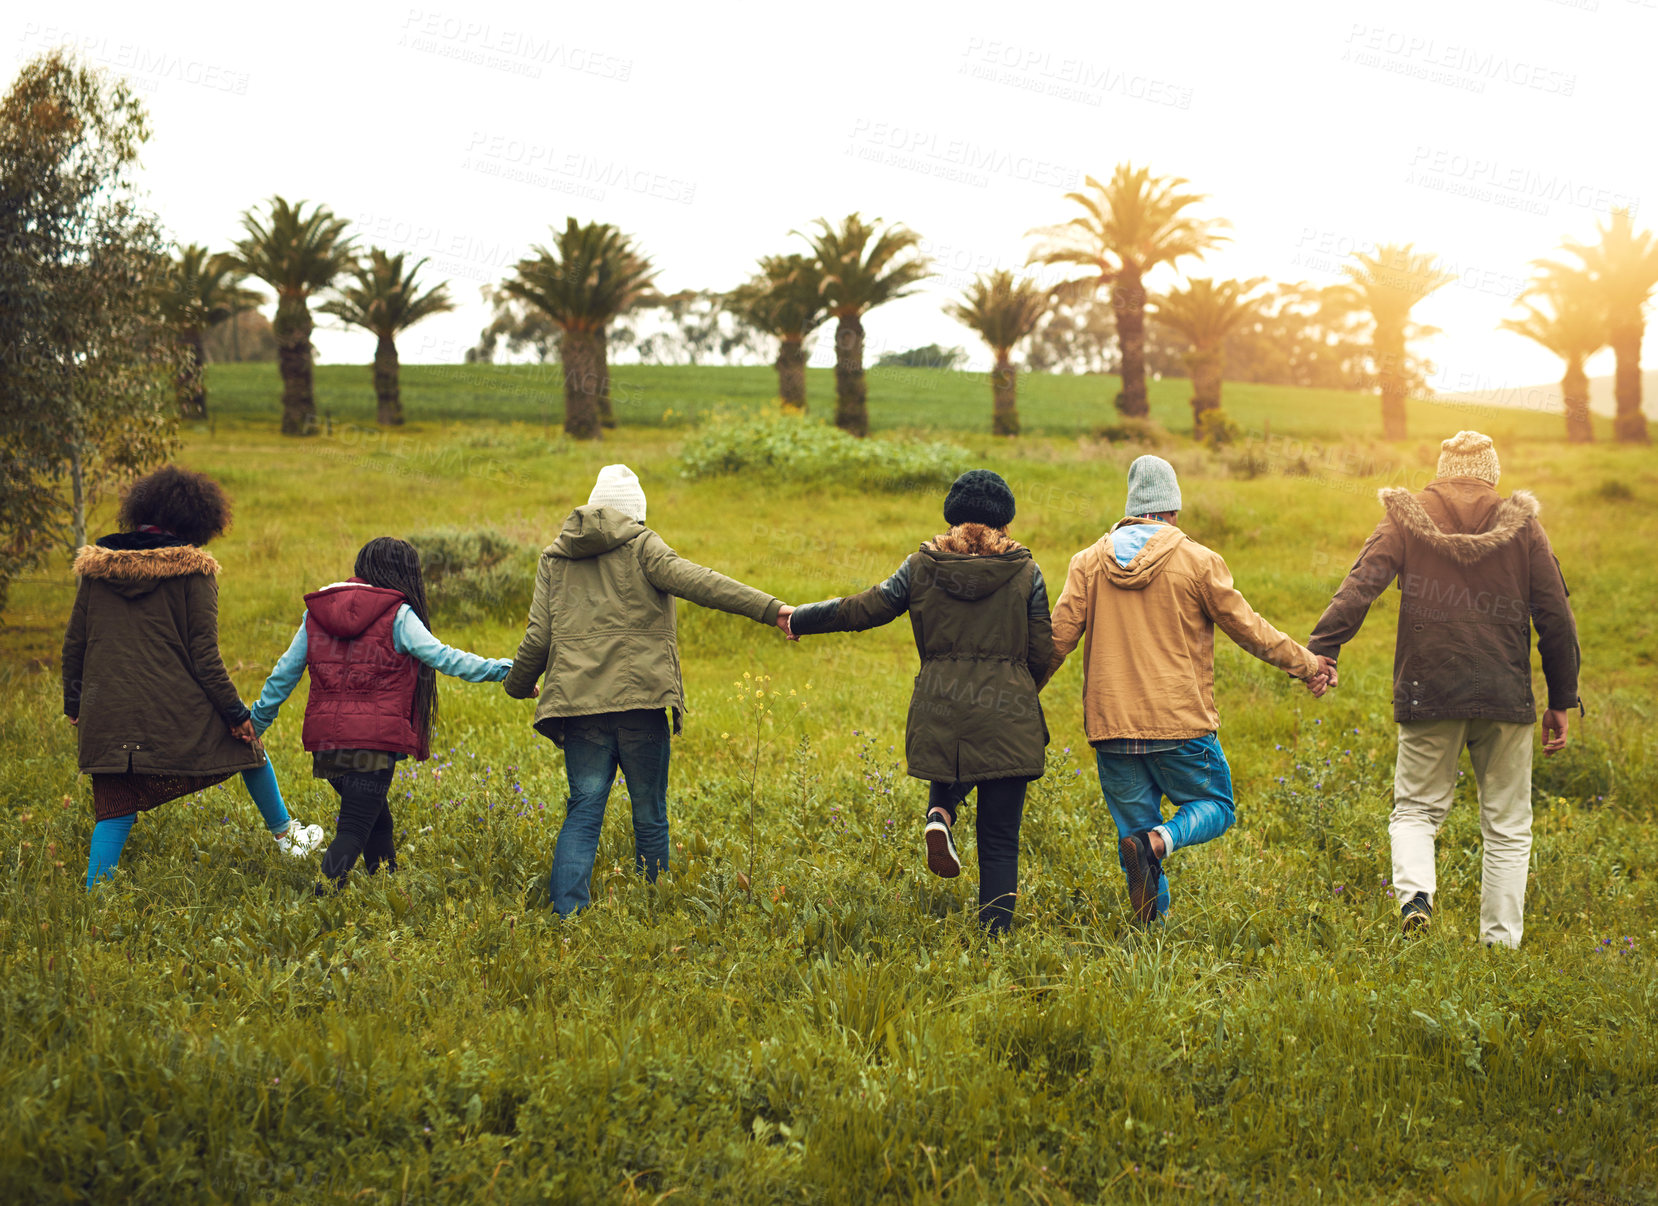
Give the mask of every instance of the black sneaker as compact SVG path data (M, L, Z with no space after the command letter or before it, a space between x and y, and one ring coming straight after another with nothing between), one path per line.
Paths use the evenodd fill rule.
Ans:
M1430 929L1432 906L1426 893L1418 892L1401 907L1401 933L1406 938L1424 934Z
M1131 904L1136 920L1143 924L1155 921L1158 915L1158 898L1161 879L1161 862L1153 855L1148 832L1142 832L1120 839L1119 848L1127 875Z
M947 815L943 810L935 808L929 812L924 834L927 850L927 865L935 875L945 878L954 878L960 875L961 865L951 834L951 825Z

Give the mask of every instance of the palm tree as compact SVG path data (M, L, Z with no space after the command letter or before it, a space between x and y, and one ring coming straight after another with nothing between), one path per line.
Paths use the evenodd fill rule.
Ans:
M579 224L572 216L562 230L555 229L554 247L533 246L533 256L519 261L515 276L502 283L505 292L541 309L560 329L565 401L565 432L576 439L599 439L608 408L607 327L616 317L654 298L655 268L636 250L633 239L608 223Z
M1263 299L1248 296L1265 282L1265 278L1219 281L1200 278L1153 298L1152 320L1184 337L1192 347L1186 356L1193 392L1190 402L1196 431L1204 412L1221 408L1225 339L1256 316Z
M1380 244L1371 252L1354 252L1356 263L1342 266L1356 306L1369 314L1373 324L1371 354L1381 392L1383 437L1389 440L1406 438L1405 400L1410 383L1407 342L1411 334L1410 313L1415 304L1456 278L1453 273L1440 268L1434 255L1415 251L1412 244Z
M322 312L374 333L378 339L373 369L378 424L401 425L405 422L400 399L399 362L394 339L399 333L431 315L451 311L456 307L448 294L446 282L422 291L415 277L426 261L422 259L404 270L405 254L390 255L382 249L372 248L366 262L360 261L351 268L351 281L337 289L338 296L320 307Z
M815 235L795 231L811 245L821 277L820 289L829 313L836 318L836 426L860 438L868 434L867 389L863 370L864 331L861 317L873 308L911 294L917 284L931 274L926 259L918 250L920 236L899 224L884 225L880 218L868 223L855 211L835 226L820 217Z
M277 343L278 366L283 382L282 433L290 435L307 435L316 429L311 336L314 325L308 304L311 295L328 287L341 273L351 268L353 257L352 239L344 233L348 223L321 204L314 205L307 214L304 200L292 205L279 195L272 198L267 218L248 210L241 219L247 236L236 244L235 267L266 282L278 297L273 328Z
M203 246L190 244L181 249L176 259L166 260L155 294L165 323L172 329L185 357L177 381L181 416L186 419L205 419L207 415L204 365L206 361L205 338L209 329L264 300L263 294L241 287L242 276L231 257L211 253Z
M1642 406L1641 353L1645 321L1644 308L1658 282L1658 238L1650 231L1635 232L1631 210L1615 208L1606 224L1597 226L1600 242L1590 245L1567 239L1562 246L1577 257L1594 285L1608 341L1615 355L1614 391L1616 400L1615 437L1618 441L1646 443L1650 439Z
M991 378L993 401L993 434L1010 436L1019 435L1020 425L1017 407L1016 373L1009 356L1013 347L1029 336L1049 308L1051 296L1030 279L1016 280L1012 272L1002 268L990 274L978 276L964 292L964 301L946 305L945 312L974 331L992 348L995 360Z
M1086 176L1086 189L1064 195L1084 212L1069 221L1028 232L1043 240L1031 253L1028 263L1087 269L1087 274L1067 282L1056 292L1062 301L1089 296L1108 286L1117 325L1122 367L1122 387L1114 403L1125 417L1148 414L1144 342L1145 277L1155 268L1189 256L1201 258L1204 252L1229 239L1219 232L1230 223L1193 217L1184 212L1207 197L1191 191L1185 178L1152 176L1149 168L1118 164L1108 185Z
M726 301L753 327L779 339L779 351L774 366L778 374L779 394L785 409L804 414L807 408L805 373L807 358L804 339L828 319L819 266L814 259L798 254L761 257L757 274L729 294Z
M1539 272L1521 300L1522 315L1501 321L1501 328L1522 335L1560 357L1565 363L1562 385L1568 440L1584 444L1593 440L1593 428L1589 408L1589 385L1584 362L1607 345L1607 329L1597 295L1597 284L1586 272L1545 260L1536 262ZM1546 304L1542 306L1525 299L1534 297Z

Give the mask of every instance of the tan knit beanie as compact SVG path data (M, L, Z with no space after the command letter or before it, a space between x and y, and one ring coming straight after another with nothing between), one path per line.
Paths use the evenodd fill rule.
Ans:
M1437 468L1438 477L1466 477L1482 480L1495 487L1499 480L1501 472L1500 465L1492 440L1484 434L1469 430L1464 430L1443 441Z

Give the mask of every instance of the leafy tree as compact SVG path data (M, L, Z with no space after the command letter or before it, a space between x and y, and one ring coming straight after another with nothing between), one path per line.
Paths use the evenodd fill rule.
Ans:
M1096 296L1072 297L1051 293L1049 308L1032 334L1024 356L1026 366L1030 371L1103 374L1116 371L1118 364L1116 352L1116 325L1109 301Z
M815 260L799 254L762 257L757 274L728 295L728 302L752 328L775 337L780 345L774 365L779 379L779 395L785 408L805 414L807 407L805 368L807 363L806 338L828 318L820 268Z
M1225 343L1226 374L1237 381L1349 389L1365 383L1364 365L1368 352L1362 328L1364 319L1352 290L1344 285L1315 286L1304 283L1278 283L1261 298L1252 317L1228 336Z
M242 287L242 277L231 257L213 254L201 245L189 244L167 261L156 291L162 316L176 336L185 358L177 383L181 417L188 419L205 419L207 415L204 367L207 361L206 338L208 330L263 301L263 294Z
M710 290L683 290L640 305L631 315L625 315L612 326L612 339L627 338L642 363L698 365L714 359L730 364L733 359L760 353L759 339L765 334L751 325L744 310L730 302L728 294ZM644 320L648 317L656 320L647 327Z
M502 284L503 292L540 309L560 329L565 401L565 432L577 439L598 439L609 412L609 377L606 339L608 326L615 318L657 297L653 287L656 273L649 260L638 252L631 237L607 223L578 224L572 216L562 230L555 230L554 247L533 246L533 256L519 261L516 275Z
M60 48L26 63L0 104L0 459L0 604L16 575L41 563L52 548L85 543L87 507L113 482L164 459L176 442L175 378L181 362L158 311L153 286L168 245L154 217L138 208L130 175L149 132L144 109L125 82L86 69Z
M1642 405L1641 347L1644 336L1645 307L1658 283L1658 239L1652 231L1636 231L1630 209L1615 209L1606 223L1597 225L1600 241L1591 245L1568 239L1563 247L1578 258L1593 284L1607 338L1615 356L1614 391L1616 400L1615 439L1626 442L1648 443L1649 433Z
M503 288L484 286L481 293L492 309L491 321L480 333L479 343L465 354L468 362L492 363L498 346L504 343L507 351L513 355L530 348L539 364L558 359L560 328L545 311L510 294Z
M1501 321L1501 328L1522 335L1560 357L1565 364L1561 386L1566 415L1567 436L1571 442L1584 443L1593 441L1593 427L1589 407L1589 383L1585 368L1586 361L1608 344L1608 333L1598 294L1598 283L1584 271L1546 260L1536 262L1539 271L1521 301L1521 315Z
M1407 351L1410 338L1431 332L1410 322L1411 309L1422 299L1456 278L1454 274L1441 268L1432 254L1416 251L1412 244L1381 244L1372 252L1354 252L1355 264L1343 265L1356 306L1372 318L1371 355L1374 372L1380 387L1384 439L1406 438L1405 400L1411 384L1411 365Z
M353 265L352 239L344 233L348 224L323 205L313 205L308 213L304 201L292 205L279 195L270 200L268 214L262 217L250 209L242 217L246 237L236 244L235 267L266 282L276 293L277 303L273 327L278 345L278 364L283 383L281 432L288 435L309 435L316 429L311 334L315 325L308 305L311 295L325 289Z
M963 301L946 305L946 312L978 334L993 350L994 364L991 375L993 409L992 424L994 434L1012 436L1020 433L1017 405L1016 374L1009 355L1014 347L1029 337L1049 307L1049 294L1030 279L1015 279L1013 273L1002 268L990 274L978 276L964 292Z
M374 383L377 402L377 422L384 425L401 425L405 421L400 398L399 365L395 336L425 318L455 309L444 282L423 290L416 277L425 259L405 267L405 254L393 255L374 247L366 260L353 265L350 280L337 289L338 296L324 304L320 310L347 323L372 332L377 339L374 367Z
M222 322L208 329L203 342L208 363L273 362L276 358L277 345L271 322L256 309L245 309L237 312Z
M1190 400L1195 430L1201 426L1203 413L1219 409L1225 366L1225 339L1253 318L1261 301L1251 296L1264 282L1264 277L1245 281L1198 278L1153 298L1153 321L1178 333L1191 344L1185 359L1194 393Z
M899 224L884 224L880 218L868 223L856 212L846 216L837 226L820 217L815 234L798 233L810 243L821 277L821 290L830 314L836 318L836 426L860 438L868 434L867 388L863 368L864 339L863 316L875 308L908 295L931 273L926 258L919 253L920 236Z
M1229 238L1219 232L1228 222L1195 218L1185 211L1207 198L1189 190L1185 178L1155 176L1147 168L1125 163L1117 165L1108 184L1086 176L1086 189L1064 195L1084 212L1071 220L1031 231L1042 240L1030 255L1029 263L1083 269L1087 274L1064 283L1058 290L1061 300L1073 301L1109 287L1121 354L1122 388L1114 404L1123 415L1141 417L1147 414L1144 311L1147 299L1145 277L1156 267L1187 257L1198 257Z

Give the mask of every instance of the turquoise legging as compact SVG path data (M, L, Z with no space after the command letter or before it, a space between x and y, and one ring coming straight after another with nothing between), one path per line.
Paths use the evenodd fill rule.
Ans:
M116 868L135 819L135 814L97 822L91 837L86 885L88 890ZM280 834L288 828L290 820L272 764L268 758L260 767L242 772L243 783L272 834Z

